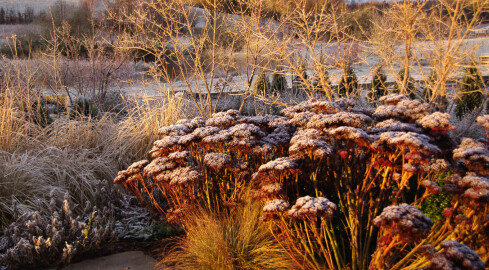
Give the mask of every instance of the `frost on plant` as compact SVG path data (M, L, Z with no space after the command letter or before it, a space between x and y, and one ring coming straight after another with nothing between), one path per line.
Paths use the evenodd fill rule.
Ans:
M448 239L464 239L463 244L472 247L483 246L489 251L489 222L483 221L488 214L487 204L488 198L489 152L484 143L470 139L463 139L459 145L449 139L452 128L448 114L429 111L429 106L404 95L393 94L378 98L382 105L374 109L358 108L351 99L342 99L337 102L310 100L282 109L282 115L242 116L232 110L216 113L206 119L199 118L179 121L176 125L160 129L161 138L155 142L149 153L149 160L135 163L126 170L120 172L115 181L130 191L153 213L158 213L169 222L184 225L186 217L198 209L205 209L217 215L231 211L237 204L242 204L246 195L263 204L261 219L300 268L357 269L401 269L428 264L428 258L417 256L418 245L436 244ZM437 196L450 196L446 206L435 206L440 217L433 222L418 209L426 209L423 205ZM482 251L481 256L489 257L489 253ZM482 224L468 228L467 224ZM466 235L478 235L472 239Z

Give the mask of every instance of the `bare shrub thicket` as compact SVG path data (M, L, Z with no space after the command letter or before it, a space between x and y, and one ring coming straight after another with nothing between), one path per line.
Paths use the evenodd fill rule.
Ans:
M487 10L487 1L448 1L430 2L402 1L383 6L379 9L371 8L364 12L353 13L346 6L328 1L292 1L282 6L287 8L279 16L267 17L272 1L235 1L231 4L224 1L201 1L193 2L177 0L163 3L159 1L137 1L130 8L121 8L111 12L112 21L125 29L124 46L128 49L137 49L152 57L155 61L155 67L150 73L166 82L172 91L187 91L203 116L214 112L221 92L233 89L241 92L244 97L243 102L250 97L281 105L297 102L289 98L287 103L278 97L289 93L267 95L254 91L253 84L261 70L278 73L288 78L289 87L300 90L309 98L324 96L330 100L335 100L343 77L350 76L343 73L351 66L354 72L362 72L358 77L363 89L367 85L376 66L381 65L386 73L389 85L395 83L402 94L414 89L412 95L421 98L422 93L419 89L425 87L426 81L434 92L429 98L429 102L438 102L448 96L451 102L459 96L447 84L460 78L461 69L474 54L477 46L472 39L472 30L480 22L481 14ZM228 75L235 75L227 90L217 87L217 77L226 79ZM362 88L347 94L352 97L361 95ZM429 80L429 75L432 70L436 73L436 80ZM176 80L184 81L184 86L177 85ZM414 77L416 83L411 82L410 77ZM297 88L294 82L300 82Z

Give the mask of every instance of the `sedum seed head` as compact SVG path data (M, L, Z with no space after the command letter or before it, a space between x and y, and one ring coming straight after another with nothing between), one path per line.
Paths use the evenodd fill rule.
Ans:
M337 210L337 206L333 203L327 199L323 197L317 197L317 198L309 196L305 196L298 199L293 207L289 210L288 215L294 218L299 219L305 219L309 218L322 217L326 219L332 219L333 211Z

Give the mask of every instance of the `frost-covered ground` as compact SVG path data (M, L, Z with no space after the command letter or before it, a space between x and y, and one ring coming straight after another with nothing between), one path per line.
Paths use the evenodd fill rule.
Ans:
M150 82L146 83L139 83L124 86L121 90L127 94L139 96L143 95L153 97L164 95L165 91L169 91L173 89L173 91L178 92L187 91L187 86L185 82L181 81L177 81L171 84L161 82L159 83ZM353 68L359 80L359 84L367 84L371 82L372 76L372 71L376 66L378 61L375 56L371 55L368 48L364 48L360 57L362 59L361 63L353 66ZM218 77L214 79L213 83L221 86L226 82L225 92L243 92L247 87L247 83L248 79L246 74L236 74L227 78L222 77ZM471 52L475 60L483 53L483 49L489 47L489 38L476 38L465 40L462 47ZM421 67L412 68L411 73L412 77L417 81L422 82L430 73L429 61L421 61ZM333 85L339 84L342 74L342 70L335 68L328 71ZM419 51L418 57L423 59L423 53L427 51L433 44L426 42L417 42L414 47ZM395 65L390 68L385 68L388 82L393 82L401 66ZM206 93L205 82L200 80L190 82L193 92L197 92ZM455 80L461 78L464 72L464 66L458 66L451 79ZM480 73L485 76L489 75L489 65L479 65ZM288 76L288 82L289 88L292 84L292 76ZM308 76L313 75L313 71L308 69Z

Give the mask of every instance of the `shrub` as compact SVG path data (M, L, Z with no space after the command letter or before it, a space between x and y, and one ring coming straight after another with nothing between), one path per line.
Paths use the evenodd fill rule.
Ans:
M387 94L387 89L386 85L387 77L384 72L381 65L380 67L380 65L375 68L373 72L372 83L372 88L370 92L369 93L368 98L371 100L377 100L381 97Z
M318 73L316 76L315 75L312 84L312 85L315 91L319 91L319 92L323 91L327 91L331 89L331 83L329 74L327 70L325 70L321 77ZM320 81L322 76L323 78L324 83Z
M150 159L137 162L120 172L114 181L129 190L151 211L162 215L169 221L186 226L186 221L200 210L222 217L232 208L245 204L245 191L251 187L254 191L253 197L264 201L261 220L270 226L270 231L298 267L310 269L343 269L349 267L360 269L389 269L412 268L430 263L420 252L425 244L437 245L446 239L454 239L478 251L483 259L489 255L481 246L487 247L488 237L484 234L489 225L486 221L488 213L489 173L485 164L489 161L489 153L484 144L465 138L460 145L450 144L449 133L452 128L449 114L437 112L430 114L428 105L401 95L391 94L378 99L382 104L373 110L353 108L353 100L341 99L336 102L310 100L282 110L283 117L271 115L250 117L239 116L235 110L217 113L208 119L197 118L179 121L176 125L161 128L158 133L163 137L155 142L149 154ZM435 223L413 205L420 205L433 195L442 193L453 194L453 198L443 212L443 219ZM442 176L450 168L458 173L449 177ZM480 257L473 256L475 264L480 265ZM441 179L445 182L443 189L436 182ZM465 226L474 222L481 226ZM438 213L439 208L426 210ZM443 149L454 149L453 154ZM451 159L456 160L452 168Z
M28 109L26 116L28 121L29 120L42 127L44 127L52 123L54 121L53 120L50 116L47 107L47 103L43 100L41 98L41 100L33 102L30 109Z
M98 117L98 111L97 109L91 100L85 99L78 99L71 108L70 113L70 119L73 119L79 117L85 117L94 118L94 119Z
M358 86L358 80L356 75L354 71L350 65L348 65L343 69L343 74L338 86L338 93L339 97L350 97L357 94Z
M412 78L409 70L407 70L407 73L405 68L401 68L398 74L398 79L395 84L394 93L400 93L409 95L409 97L414 99L416 96L416 91L415 82L413 78ZM404 83L405 79L406 81L404 85Z
M481 76L476 66L474 65L465 69L465 74L460 83L460 87L457 93L459 97L456 101L456 107L455 114L460 120L465 114L473 112L477 108L481 108L483 101L483 84Z
M279 93L283 93L288 89L287 84L286 78L284 74L283 75L283 70L279 68L280 69L275 70L272 77L271 87L272 91L275 91Z
M258 95L265 96L270 93L271 87L269 78L267 73L265 72L267 71L262 70L258 76L258 77L255 82L254 87L255 90Z
M448 100L446 96L444 95L440 95L439 91L435 90L434 88L439 79L437 74L435 70L433 68L430 73L427 81L425 81L425 87L423 92L423 96L426 101L432 103L438 111L447 109L448 104Z

